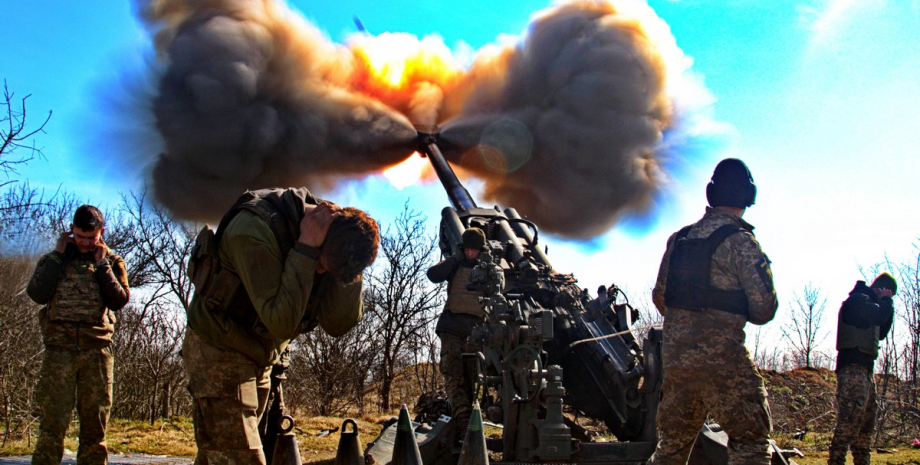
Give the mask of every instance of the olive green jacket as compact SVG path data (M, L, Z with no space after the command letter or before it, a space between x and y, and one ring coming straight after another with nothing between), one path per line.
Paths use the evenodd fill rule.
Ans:
M187 314L189 327L206 341L218 347L242 353L261 366L269 366L278 360L281 353L296 336L318 324L324 331L333 336L340 336L356 325L362 317L362 282L360 278L354 283L344 284L327 274L316 274L317 262L306 255L301 245L294 245L285 259L269 225L253 212L241 211L227 226L221 237L218 254L222 268L237 274L242 284L238 292L246 292L256 313L255 326L242 323L221 310L210 308L197 292L190 303Z

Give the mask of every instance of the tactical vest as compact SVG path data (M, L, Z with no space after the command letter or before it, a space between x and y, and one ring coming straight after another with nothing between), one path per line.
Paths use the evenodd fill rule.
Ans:
M466 289L469 282L472 267L459 266L451 280L446 307L451 313L467 314L479 317L483 317L485 314L483 309L479 302L479 298L483 295L481 291L477 291Z
M873 325L863 329L845 323L839 318L838 325L836 347L838 351L855 348L864 353L876 359L878 355L880 330L878 326Z
M257 215L268 224L281 251L281 260L284 261L298 238L300 217L306 204L316 204L317 200L305 189L290 190L272 189L265 189L254 191L246 191L221 219L216 234L206 225L199 234L189 260L189 275L206 306L213 311L221 311L227 313L232 320L245 327L252 329L258 334L268 337L267 331L259 319L252 302L242 285L238 275L222 267L218 255L220 239L231 221L242 211L249 211ZM309 330L316 326L317 321L310 321L303 330Z
M96 266L92 260L78 259L74 260L65 260L63 275L59 279L52 299L49 306L49 319L53 321L77 323L90 323L97 324L101 322L106 309L101 294L100 288L95 276Z
M686 226L678 232L670 255L665 297L665 304L669 307L698 311L704 309L713 309L748 316L748 304L747 297L743 290L724 290L712 286L710 274L712 257L716 249L728 236L746 230L736 225L727 224L719 228L706 238L689 239L687 236L692 226Z

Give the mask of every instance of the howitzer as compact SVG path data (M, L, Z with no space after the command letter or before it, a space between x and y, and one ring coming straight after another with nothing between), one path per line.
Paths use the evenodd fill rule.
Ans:
M594 298L577 286L574 276L557 272L540 246L538 226L520 216L513 208L479 208L455 175L440 150L437 130L419 132L420 151L428 157L447 193L452 206L442 210L439 243L443 256L449 256L461 250L461 236L466 228L477 226L486 233L487 245L471 274L471 286L484 292L481 301L487 317L474 329L470 339L479 352L464 355L464 363L486 418L503 426L502 440L489 439L489 450L501 453L503 462L644 462L655 449L655 418L661 381L660 354L660 331L652 328L641 346L631 332L637 313L615 286L600 289L600 295ZM564 405L603 422L621 443L593 443L576 440L572 422L563 415Z
M483 292L484 321L474 328L468 342L479 351L462 355L467 374L485 417L503 428L501 438L487 438L488 451L501 454L501 463L551 462L592 464L645 463L654 452L657 438L656 420L662 377L661 350L662 334L660 328L649 327L641 346L633 333L637 313L617 286L600 287L596 298L577 286L574 276L557 272L538 243L538 226L523 218L512 208L480 209L453 172L441 151L442 142L436 129L419 130L419 151L428 157L448 195L451 205L442 210L438 245L445 257L461 251L463 231L474 226L486 232L487 244L470 275L469 287ZM424 465L455 465L458 457L448 447L457 432L444 417L430 424L417 424L414 429ZM726 465L728 436L716 425L705 425L697 438L689 463L696 465ZM593 442L564 414L564 406L605 423L619 442ZM390 461L394 427L386 428L365 453L372 461L384 464ZM771 441L773 465L788 465L786 458L798 451L780 449Z

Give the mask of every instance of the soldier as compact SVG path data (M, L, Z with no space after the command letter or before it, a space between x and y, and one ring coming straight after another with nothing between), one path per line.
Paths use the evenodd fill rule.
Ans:
M378 224L361 210L316 200L306 188L261 190L245 193L222 219L215 236L211 237L203 230L192 259L196 291L187 311L188 327L182 353L193 401L193 419L198 452L195 461L196 465L266 464L258 427L268 399L271 369L292 339L318 325L331 336L341 336L358 323L362 316L362 271L375 260L379 241Z
M32 300L44 306L38 313L45 348L36 391L36 402L40 424L40 432L32 460L33 464L56 465L61 463L64 447L64 437L76 404L80 425L77 461L78 465L107 464L106 427L112 402L114 357L111 346L116 317L113 312L125 307L130 297L125 262L121 257L111 252L102 239L105 224L103 214L95 206L83 205L76 210L69 231L60 233L54 250L40 258L26 290Z
M773 319L778 306L769 261L752 233L753 226L741 219L746 208L754 204L757 189L746 165L738 159L725 159L717 165L706 191L709 207L701 220L680 230L669 238L653 293L653 301L664 317L662 354L664 374L658 417L659 442L650 464L686 464L695 440L709 413L718 420L729 437L728 463L770 464L768 436L773 427L764 384L744 344L746 322L761 325Z
M829 451L828 465L844 465L848 448L852 452L854 465L868 465L870 461L870 441L874 431L878 405L874 377L874 362L878 355L879 341L886 338L893 321L893 306L892 297L898 288L895 280L889 273L881 273L869 287L864 281L858 281L839 311L836 347L838 351L837 366L837 397L838 411L837 422Z
M461 356L474 326L483 321L484 311L478 300L484 294L480 291L471 290L466 287L470 280L470 274L486 242L485 234L481 229L473 227L464 231L462 235L462 244L463 250L431 267L427 272L428 279L435 283L448 282L448 297L443 311L436 326L436 332L441 339L440 370L443 377L451 406L451 416L456 423L458 435L461 439L466 432L472 409L471 405L473 394L469 388L469 383L465 382Z

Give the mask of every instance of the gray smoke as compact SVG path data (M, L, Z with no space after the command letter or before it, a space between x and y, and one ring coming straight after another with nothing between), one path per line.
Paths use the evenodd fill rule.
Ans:
M163 1L149 3L143 14L153 27L161 27L156 36L157 48L169 63L153 106L158 129L165 141L166 151L157 158L152 174L156 198L181 218L215 219L246 189L275 186L326 185L342 174L363 174L396 163L412 153L416 131L403 115L370 98L348 91L342 68L349 66L340 49L329 43L315 29L291 16L287 9L270 1L226 1L201 2Z
M659 49L640 21L623 15L608 1L572 1L537 15L521 43L478 56L472 66L448 86L418 81L408 109L367 95L349 78L354 66L349 50L330 43L314 28L273 0L158 0L147 4L143 16L156 31L157 48L168 63L154 106L158 129L166 141L166 150L155 162L153 178L157 199L181 217L214 219L245 189L285 185L329 186L343 175L362 176L398 162L413 152L415 132L408 119L440 122L445 153L452 162L485 181L484 198L518 210L542 228L571 238L587 238L604 232L623 215L648 208L662 176L656 150L671 121L671 103L665 92L665 65Z
M502 205L514 207L543 228L572 238L587 238L605 232L622 214L647 208L660 181L656 149L670 120L670 102L664 93L664 64L639 23L621 18L612 4L601 2L579 2L560 6L534 21L523 44L474 65L469 74L460 114L442 124L442 135L452 148L446 152L450 159L486 180L484 197Z

